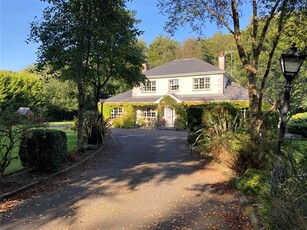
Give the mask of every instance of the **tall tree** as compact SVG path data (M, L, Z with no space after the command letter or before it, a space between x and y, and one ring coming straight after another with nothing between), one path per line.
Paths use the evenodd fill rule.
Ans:
M86 103L86 86L92 80L101 83L101 79L97 79L97 76L104 76L104 79L109 79L113 74L124 76L133 82L132 78L137 73L139 77L137 65L141 68L141 63L138 63L137 56L131 46L127 46L127 42L134 42L134 37L140 33L134 26L134 20L131 13L124 9L126 0L48 0L49 6L45 8L42 20L33 21L31 25L31 30L28 41L40 42L38 53L38 61L41 67L47 65L51 66L53 71L62 70L62 76L67 76L76 80L78 89L78 139L81 143L83 136L83 115ZM119 71L113 72L113 68L119 68ZM129 71L124 72L124 67ZM127 37L133 40L127 40Z
M206 23L216 23L217 26L226 28L233 36L242 65L246 72L246 76L248 84L249 98L249 102L251 114L251 131L254 134L259 132L265 115L262 110L263 100L267 82L275 52L277 46L285 25L293 12L304 12L306 15L307 2L304 0L297 0L255 1L257 0L243 1L234 0L228 1L224 0L210 1L202 0L204 1L176 0L159 0L159 6L161 11L169 15L169 21L166 26L170 33L174 32L179 26L189 22L191 26L195 31L199 31L205 28ZM251 21L251 32L243 37L241 27L242 21L241 14L243 14L250 5L252 14ZM267 63L262 63L265 67L263 74L259 74L258 70L259 66L259 58L262 53L267 53ZM274 37L270 36L270 40L267 40L271 30L275 30ZM257 88L257 81L261 82ZM249 40L249 43L245 43L244 40ZM265 42L268 46L264 47Z
M177 57L180 58L191 58L195 57L196 58L203 59L202 47L201 43L199 39L192 38L188 38L183 42L182 46L178 51Z
M161 35L157 37L156 37L150 45L147 52L147 60L151 67L155 67L159 65L163 64L176 59L177 52L180 47L180 43L169 37L168 36L164 37Z

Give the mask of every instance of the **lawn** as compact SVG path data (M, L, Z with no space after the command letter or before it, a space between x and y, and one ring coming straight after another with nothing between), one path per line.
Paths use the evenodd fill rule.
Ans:
M66 129L67 125L69 125L72 123L70 122L53 122L51 123L50 124L50 129L54 129L61 130L65 132L67 137L67 147L68 151L71 151L75 149L77 144L77 135L75 131ZM12 160L10 164L6 169L4 174L7 174L21 170L23 167L21 164L20 160L18 158L13 160ZM18 147L13 150L13 154L12 155L13 157L18 156L19 147L18 149ZM60 126L63 126L63 128L58 127Z

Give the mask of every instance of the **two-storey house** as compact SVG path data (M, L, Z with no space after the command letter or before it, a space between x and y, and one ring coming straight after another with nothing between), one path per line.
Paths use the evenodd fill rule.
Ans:
M175 60L154 68L148 70L144 72L148 80L145 84L110 98L105 101L105 106L109 106L109 110L104 110L105 116L112 119L116 119L130 112L130 120L132 120L131 116L133 116L133 126L148 122L149 120L163 122L162 126L173 127L175 123L177 110L174 107L165 105L161 109L157 109L165 96L169 96L179 104L183 104L188 105L214 102L237 101L248 101L248 91L238 84L231 81L225 70L225 58L223 54L219 58L219 67L214 66L202 60L196 58L192 58ZM128 105L130 111L125 111Z

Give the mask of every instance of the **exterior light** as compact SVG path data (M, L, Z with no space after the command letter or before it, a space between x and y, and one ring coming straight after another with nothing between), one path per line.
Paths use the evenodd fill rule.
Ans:
M292 82L292 81L295 77L299 71L302 64L306 58L307 56L306 54L299 53L296 47L295 48L295 44L293 44L293 46L286 52L282 54L281 53L280 62L281 68L283 75L286 79L287 81Z
M306 58L307 55L299 52L293 43L293 46L286 52L282 54L281 53L280 62L282 73L286 80L286 83L284 93L284 99L281 112L280 119L280 124L279 137L277 147L277 152L275 164L275 169L274 169L271 181L271 192L276 191L277 184L285 179L286 175L285 170L282 165L283 157L284 159L284 154L281 149L282 144L285 136L287 121L287 115L289 108L290 97L290 93L292 86L292 82L298 73L302 64Z

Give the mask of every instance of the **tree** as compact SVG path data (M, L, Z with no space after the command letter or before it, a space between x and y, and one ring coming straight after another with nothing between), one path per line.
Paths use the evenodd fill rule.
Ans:
M225 51L227 56L227 52L231 52L235 50L235 45L232 39L232 38L231 34L223 34L219 31L211 37L207 39L203 39L202 42L202 48L204 56L204 59L208 62L214 65L218 65L218 58L220 54L221 51Z
M104 77L104 82L113 76L122 76L134 83L132 79L137 72L137 80L139 80L138 65L140 60L131 46L126 43L131 42L133 47L135 38L133 38L141 32L134 27L134 20L131 13L125 10L125 0L48 0L49 6L45 8L42 21L36 20L31 23L31 29L28 41L40 42L38 53L38 60L39 66L44 66L49 65L52 71L56 71L61 70L62 75L76 80L78 91L78 140L82 143L84 113L86 102L86 86L92 81L97 83L97 95L100 90L101 79L97 76Z
M192 38L188 38L183 42L182 46L178 51L177 58L196 58L203 59L203 56L201 43L199 39Z
M211 1L195 1L192 3L188 0L159 0L159 6L161 11L169 15L169 21L166 25L169 32L173 33L179 26L189 22L192 28L196 31L200 31L205 28L206 23L216 23L218 27L227 29L232 35L235 42L239 57L243 67L246 72L246 78L248 83L249 101L251 116L250 122L251 126L251 133L255 134L259 132L264 118L267 114L262 111L263 100L268 78L272 65L273 58L280 38L285 28L286 23L294 12L301 12L306 14L307 2L304 0L294 0L260 1L252 0L249 5L246 1L238 1L234 0L230 1L223 0ZM242 22L240 16L250 4L252 11L250 33L243 36L241 26ZM259 75L259 61L260 55L265 53L267 56L267 63L261 63L264 67L264 73ZM271 36L271 30L275 30L274 36ZM276 108L276 104L270 109L272 110ZM257 86L257 81L261 83ZM267 39L270 34L270 40Z
M148 49L147 56L147 60L151 67L155 67L163 64L176 59L177 54L178 50L180 47L180 43L169 37L168 36L164 37L161 35L157 37L156 37L150 45Z
M8 110L17 111L19 107L30 107L34 111L38 111L40 106L41 107L44 103L42 94L43 86L38 76L34 74L23 72L12 72L8 71L0 70L0 111L3 112Z

